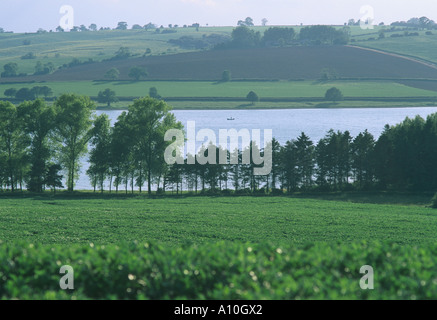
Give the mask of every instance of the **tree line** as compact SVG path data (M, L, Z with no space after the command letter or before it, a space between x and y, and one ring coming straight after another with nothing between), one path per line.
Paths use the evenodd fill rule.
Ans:
M170 111L170 106L163 101L148 97L136 100L118 118L112 127L107 115L94 116L94 103L88 97L71 94L63 94L51 106L41 99L22 103L17 106L5 101L0 101L0 189L13 191L26 189L33 192L43 192L46 188L55 189L61 187L64 180L68 191L73 191L80 171L81 159L88 154L89 168L86 172L95 191L130 192L147 190L150 195L153 189L158 192L175 191L211 192L260 193L291 193L301 191L391 190L410 191L435 190L437 185L437 114L433 114L424 119L419 116L412 119L408 118L398 125L385 127L378 140L366 130L353 138L348 130L343 132L331 130L318 142L314 142L304 133L282 145L276 140L272 140L272 171L268 176L254 176L255 164L241 161L247 152L257 148L263 157L263 151L253 142L244 150L227 151L220 148L203 148L198 153L204 158L219 160L219 155L225 152L228 159L239 159L238 164L215 165L213 160L205 164L195 161L194 165L188 164L190 155L186 157L184 164L168 165L164 159L165 150L171 142L165 142L164 135L170 129L183 129L182 125ZM215 150L215 154L207 154Z
M122 113L115 127L111 127L107 115L96 117L94 113L95 106L89 97L72 94L63 94L51 106L42 99L25 102L17 106L7 101L0 101L0 190L16 191L26 189L32 192L42 192L47 188L55 189L62 187L63 176L59 173L64 173L68 191L73 191L80 171L81 159L88 154L88 146L93 147L89 153L90 168L87 172L93 183L102 186L104 181L110 176L117 188L126 175L136 178L139 184L151 184L156 172L160 172L165 150L168 144L164 140L164 133L171 128L183 128L169 111L169 107L165 102L147 97L135 101L129 108L129 112Z
M303 27L298 34L292 27L269 27L263 34L245 25L241 25L232 31L231 40L215 46L216 49L250 48L261 47L280 47L294 45L343 45L348 43L350 39L350 30L348 26L339 29L331 26L319 25Z
M276 140L272 141L273 158L272 172L266 176L253 176L253 165L226 165L222 166L178 165L171 166L166 178L169 187L178 190L209 191L228 190L229 186L237 193L291 193L301 191L339 191L362 190L430 191L437 189L437 169L435 165L437 158L437 114L433 114L424 119L418 116L413 119L407 118L400 124L393 126L386 126L381 136L377 139L366 130L353 138L348 130L344 132L331 130L315 144L304 132L298 138L281 145ZM253 142L249 148L258 148ZM243 153L239 151L238 156L240 160ZM223 150L218 150L217 155Z

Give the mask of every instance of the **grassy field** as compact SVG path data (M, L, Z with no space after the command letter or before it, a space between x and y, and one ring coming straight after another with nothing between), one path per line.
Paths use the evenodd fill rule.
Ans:
M425 31L421 31L419 37L405 37L391 38L389 32L385 39L379 40L360 42L355 43L355 44L363 47L372 48L389 52L400 54L411 57L417 58L437 64L437 54L436 50L437 44L437 34L429 35L425 35ZM403 32L394 32L396 33L403 34Z
M200 97L245 98L250 91L254 91L262 98L323 98L327 90L335 86L341 90L345 97L437 97L437 91L419 89L387 81L331 81L327 82L307 81L250 82L236 82L220 83L205 81L143 81L135 82L125 81L121 82L91 81L73 81L69 82L53 82L18 84L0 84L0 97L4 97L4 90L11 88L31 88L35 86L47 86L53 89L54 95L58 96L64 93L76 93L96 97L99 91L109 88L115 91L118 97L140 97L148 95L150 87L156 87L160 95L165 98L174 97ZM437 81L435 85L437 90Z
M422 206L360 203L282 197L274 198L217 198L147 199L143 198L119 199L60 198L56 199L32 197L23 199L2 197L0 201L0 239L8 243L24 240L42 244L69 244L78 243L115 244L121 241L158 241L170 246L177 246L184 243L197 243L227 241L262 243L268 241L278 244L296 244L320 242L347 242L366 240L390 241L400 244L418 244L437 241L437 215L434 210Z
M57 67L70 62L75 58L85 61L91 58L96 61L100 61L112 58L120 47L128 47L133 55L143 55L148 47L152 50L152 55L171 54L190 51L169 44L168 40L173 39L177 39L183 36L191 36L197 38L202 38L203 34L207 35L212 33L229 35L232 29L228 28L216 28L200 29L198 33L194 28L179 28L175 34L158 34L153 30L142 30L138 31L132 30L124 31L112 30L110 31L66 33L24 34L0 34L0 65L10 62L15 62L19 64L20 72L29 73L33 73L37 61L44 63L51 61ZM21 60L21 56L31 52L36 55L36 59L28 60ZM30 41L29 45L24 44L25 41Z
M270 109L277 108L318 108L335 107L339 108L368 107L404 107L436 105L437 91L425 90L387 81L337 81L325 82L303 81L255 82L237 82L221 83L202 81L191 82L152 81L128 82L124 81L110 82L74 81L70 82L55 82L12 84L0 84L0 98L4 97L4 91L10 88L20 89L24 87L29 88L42 85L51 87L56 97L64 93L76 93L96 97L99 91L109 88L115 91L121 102L111 104L113 108L122 109L131 103L132 99L148 95L149 90L152 86L157 88L160 95L164 97L176 109L223 109L256 108ZM322 100L328 89L335 86L340 89L347 99L353 99L358 101L344 101L334 104ZM250 91L255 91L260 97L262 101L253 106L244 99ZM401 99L397 101L359 101L361 98L388 98L386 97ZM309 101L288 101L286 100L304 98ZM420 102L411 101L411 97L420 98ZM206 98L211 101L195 101L199 98ZM214 101L214 98L226 99L230 101ZM263 99L273 99L279 101L263 101ZM97 104L101 107L106 107L106 104ZM410 101L402 101L403 98Z

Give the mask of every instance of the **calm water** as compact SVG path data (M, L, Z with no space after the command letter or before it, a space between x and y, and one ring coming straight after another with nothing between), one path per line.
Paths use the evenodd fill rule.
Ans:
M407 117L413 117L419 115L425 118L429 115L437 112L437 107L424 107L419 108L347 109L303 109L281 110L260 110L216 111L173 111L177 118L186 127L188 121L196 121L196 131L203 129L213 129L217 135L220 129L262 129L272 129L274 137L282 144L289 140L297 138L304 131L316 143L331 129L343 131L348 130L354 137L366 129L378 139L386 124L393 125L401 122ZM75 189L92 189L86 173L88 166L84 158L80 177ZM106 111L113 125L122 111ZM236 119L233 121L227 121L231 117ZM99 110L98 115L104 113Z

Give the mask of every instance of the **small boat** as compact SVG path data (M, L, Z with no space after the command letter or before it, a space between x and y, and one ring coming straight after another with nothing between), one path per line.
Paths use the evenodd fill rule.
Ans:
M234 121L236 119L232 117L231 118L227 118L228 121Z

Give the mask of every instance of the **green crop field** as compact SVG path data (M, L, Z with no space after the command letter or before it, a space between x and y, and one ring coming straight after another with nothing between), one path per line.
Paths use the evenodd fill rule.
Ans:
M324 243L301 245L279 245L270 243L258 244L222 242L172 248L148 242L123 243L116 245L103 246L94 244L65 246L33 244L20 241L14 244L0 243L0 259L3 263L0 272L0 299L124 299L179 300L193 299L208 300L281 300L324 299L400 299L404 300L433 299L437 298L437 245L404 246L383 244L374 241L330 244ZM59 291L59 268L66 264L74 267L75 291ZM359 272L363 265L374 265L375 279L374 290L361 290L360 280L364 275ZM173 310L161 310L171 318Z
M227 197L210 198L198 197L151 199L140 197L60 196L55 197L41 196L12 197L4 196L0 197L0 299L258 299L433 299L437 297L436 241L437 213L423 205L427 202L425 195L384 197L362 195L321 199L274 197L265 198ZM75 291L59 291L59 268L63 265L73 266L75 273ZM375 273L375 290L361 290L359 283L362 276L359 269L365 265L373 265Z
M417 244L437 241L437 215L434 210L419 206L406 206L288 198L284 197L272 198L211 198L157 199L153 200L141 198L133 199L84 199L14 198L0 198L0 239L8 243L23 240L44 244L65 244L93 242L97 244L112 244L122 241L159 241L171 246L188 242L196 244L213 241L238 241L259 243L269 241L279 244L303 243L323 241L334 242L338 241L349 242L355 240L374 240L395 242L401 244Z

